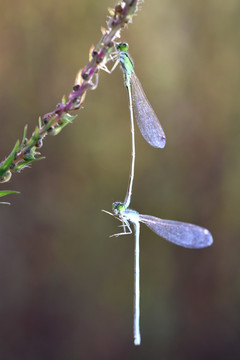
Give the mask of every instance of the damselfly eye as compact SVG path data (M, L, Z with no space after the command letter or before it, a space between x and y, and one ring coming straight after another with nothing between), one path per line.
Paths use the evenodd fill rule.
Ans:
M117 210L118 207L120 203L118 202L114 202L112 205L112 210Z

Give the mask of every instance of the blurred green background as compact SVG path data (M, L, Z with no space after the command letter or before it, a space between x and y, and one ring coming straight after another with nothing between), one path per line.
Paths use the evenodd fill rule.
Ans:
M136 171L132 207L142 213L164 218L190 222L206 227L212 232L215 241L212 247L197 251L177 247L158 237L143 225L141 229L141 317L142 347L134 348L132 337L134 237L108 238L118 231L119 222L103 213L101 209L111 210L112 201L124 200L130 163L130 126L127 95L119 68L111 76L101 71L98 89L89 93L77 119L58 136L46 139L41 153L48 158L12 177L10 183L1 185L1 189L19 190L22 194L9 196L12 205L0 207L0 358L5 360L80 359L240 359L240 223L239 219L240 139L239 123L240 111L240 36L239 27L240 3L236 0L221 2L215 0L199 1L150 0L141 5L141 10L130 26L122 32L121 40L129 43L137 74L152 105L158 115L167 136L167 146L163 151L150 148L136 129ZM41 0L12 1L0 3L0 40L1 46L0 69L0 152L2 160L10 152L17 138L21 138L24 125L28 122L30 135L37 123L38 116L53 110L64 94L70 94L76 72L87 63L89 47L100 40L100 25L105 26L107 7L115 5L114 0Z

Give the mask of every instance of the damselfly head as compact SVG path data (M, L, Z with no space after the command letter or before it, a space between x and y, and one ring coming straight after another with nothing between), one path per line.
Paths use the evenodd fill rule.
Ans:
M128 51L129 47L130 46L126 43L120 43L116 44L116 50L118 51L122 51L124 52Z
M125 206L124 203L120 202L114 202L112 205L112 209L115 215L119 214L119 212L122 212L120 211L125 210Z

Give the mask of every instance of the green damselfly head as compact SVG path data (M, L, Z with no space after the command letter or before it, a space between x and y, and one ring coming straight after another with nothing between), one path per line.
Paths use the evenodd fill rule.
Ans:
M129 45L126 43L120 43L116 44L116 50L119 51L127 52L129 49Z
M118 213L126 209L126 205L122 202L114 202L112 205L112 209L115 215L116 215L120 214Z

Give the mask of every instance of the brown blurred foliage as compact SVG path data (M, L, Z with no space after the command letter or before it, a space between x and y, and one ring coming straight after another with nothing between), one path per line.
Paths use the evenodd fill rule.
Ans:
M142 138L137 129L136 170L132 207L139 212L165 218L195 223L208 228L212 232L215 242L211 248L198 251L187 250L170 244L159 238L147 228L141 227L141 308L142 346L134 349L132 339L133 263L133 237L109 238L116 230L119 223L99 210L110 210L113 201L124 199L127 184L130 159L130 127L127 96L119 68L110 76L101 71L98 89L89 93L77 119L58 136L46 138L42 154L48 158L13 176L11 182L1 188L21 191L21 195L11 195L12 206L1 206L0 231L0 358L5 360L102 359L237 359L240 355L239 335L240 331L239 305L240 301L240 228L239 213L240 145L238 129L240 110L239 100L240 88L239 67L240 47L239 28L240 3L235 0L220 2L215 0L182 2L150 0L141 5L142 9L120 39L129 42L131 55L135 61L136 72L150 101L159 117L168 139L165 150L152 149ZM87 63L89 47L100 39L100 26L105 24L107 7L116 5L108 1L24 0L20 1L1 2L0 40L1 46L0 69L0 148L1 160L9 153L17 138L21 138L24 125L28 123L30 132L35 128L38 116L52 110L62 97L70 92L76 72Z

